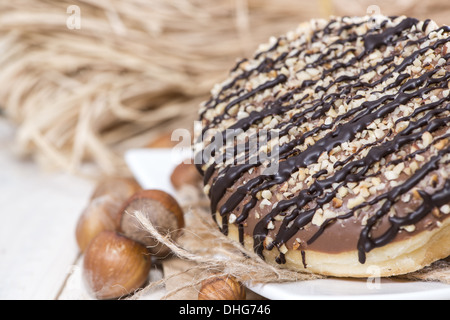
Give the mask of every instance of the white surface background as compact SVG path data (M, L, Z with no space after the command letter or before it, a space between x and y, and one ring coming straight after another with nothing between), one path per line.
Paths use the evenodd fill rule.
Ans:
M88 292L82 281L82 268L83 257L79 252L75 237L75 230L78 219L95 187L95 182L66 173L46 171L31 160L25 160L15 154L14 149L15 128L0 116L0 216L1 220L0 227L0 300L88 300L93 298ZM163 290L155 290L140 298L145 299L158 299L164 294ZM150 272L150 281L159 280L162 276L161 269L153 268ZM166 183L165 188L169 189L170 185ZM148 182L144 178L144 182L148 187Z
M79 216L94 186L92 182L63 173L51 172L45 172L32 161L21 159L15 155L13 147L14 127L0 117L0 215L1 219L0 228L0 299L56 299L61 292L67 278L74 269L72 266L77 262L78 250L75 239L75 226Z

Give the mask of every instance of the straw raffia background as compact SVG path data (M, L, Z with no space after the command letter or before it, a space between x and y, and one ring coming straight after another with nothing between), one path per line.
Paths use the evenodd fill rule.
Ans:
M199 103L207 98L212 86L223 79L238 58L251 55L260 43L296 27L297 23L314 18L325 18L331 15L366 15L371 5L377 5L384 15L408 15L423 19L431 18L440 24L449 23L450 2L434 0L369 1L233 0L77 0L16 0L0 2L0 110L17 128L16 140L17 150L24 155L31 155L43 165L81 173L88 162L97 174L126 174L127 170L123 160L123 152L130 148L145 146L160 136L176 128L192 129ZM70 30L65 23L72 13L66 10L71 4L80 7L81 29Z

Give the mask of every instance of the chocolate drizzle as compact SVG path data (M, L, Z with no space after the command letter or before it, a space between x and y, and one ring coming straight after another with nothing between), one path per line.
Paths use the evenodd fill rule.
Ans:
M305 267L305 248L316 241L333 224L352 218L364 208L376 208L361 228L357 245L360 263L365 263L367 253L394 240L403 227L416 224L425 218L434 209L450 203L450 179L444 180L433 193L418 190L422 204L405 216L388 215L402 196L415 189L432 173L448 163L442 161L450 151L446 129L450 127L450 95L442 95L431 101L422 98L438 90L448 90L450 77L450 55L444 48L450 41L449 37L434 39L424 33L430 21L425 21L419 29L419 21L412 18L385 18L379 30L372 29L361 35L354 30L368 21L363 20L348 22L345 18L330 21L325 27L314 30L310 39L287 51L278 50L288 39L281 36L270 48L255 55L255 67L240 71L249 60L241 60L231 72L238 74L206 103L201 116L204 122L203 133L234 117L228 113L233 107L249 104L252 99L280 85L288 85L291 77L281 72L288 59L297 57L314 43L324 37L339 37L296 73L319 67L324 69L320 77L304 80L296 86L289 86L286 91L279 90L261 102L262 108L249 112L247 116L236 120L219 135L224 142L233 130L247 130L262 123L266 117L281 116L294 111L289 119L279 122L273 127L281 137L292 135L290 130L312 122L319 123L308 130L298 133L295 138L279 146L279 170L273 174L259 174L236 184L249 170L261 168L262 161L222 166L223 161L202 162L198 167L210 189L211 209L214 216L218 212L222 217L222 232L228 233L228 215L235 213L241 243L244 238L244 224L260 201L258 195L261 191L276 188L288 182L296 171L318 163L322 155L359 138L368 127L393 115L401 107L413 101L423 101L411 114L398 116L395 123L408 122L402 131L391 129L375 141L365 144L344 160L335 161L332 171L321 169L311 176L312 182L287 199L283 199L255 224L253 231L254 249L263 258L263 251L283 246L301 230L310 225L316 213L334 200L340 188L382 175L382 171L373 168L388 159L393 159L385 166L405 163L420 154L430 153L428 161L401 183L376 196L362 202L338 216L326 219L309 239L305 239L300 247ZM371 92L383 83L387 84L378 92L378 98L363 102L337 115L330 121L321 121L342 99L347 105L364 99L364 92ZM410 71L412 64L430 50L440 52L444 62L415 74ZM433 134L433 142L426 147L402 156L397 155L400 150L409 150L421 141L426 134ZM249 90L240 84L260 74L268 75L266 81ZM268 225L279 216L283 217L274 238L268 241ZM372 55L389 47L393 53L381 57L374 63L364 64ZM206 117L207 111L225 102L224 112L210 119ZM382 220L388 220L388 228L380 235L374 236L373 231ZM364 65L357 73L332 76L355 65ZM432 145L445 140L446 144L434 156L430 151ZM379 77L370 82L364 80L364 75L373 71L379 72ZM450 32L450 28L444 27L434 31L442 34ZM248 160L253 156L247 147L243 158ZM280 252L276 262L285 263L284 255ZM409 40L408 34L416 35L418 40ZM237 156L236 146L230 154ZM314 143L305 143L314 136ZM225 151L219 158L223 160L226 155ZM333 87L338 88L333 92L328 91ZM339 51L336 46L347 48ZM357 46L362 40L363 46ZM307 52L304 56L313 55Z
M407 18L402 20L399 24L392 28L388 28L381 33L377 34L371 34L364 37L364 46L365 50L364 50L363 54L370 52L384 45L388 45L394 38L394 36L399 35L403 31L409 29L417 24L418 20L411 18Z

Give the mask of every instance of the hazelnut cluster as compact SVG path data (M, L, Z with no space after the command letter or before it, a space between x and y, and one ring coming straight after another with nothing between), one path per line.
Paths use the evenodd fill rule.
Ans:
M136 216L137 211L142 213L163 236L169 236L173 241L179 238L185 225L183 211L176 199L166 192L159 190L145 190L132 178L108 178L99 182L89 200L88 204L79 218L76 229L76 238L79 249L84 254L83 265L83 279L90 293L97 299L116 299L127 296L146 285L151 267L156 259L164 259L170 255L170 249L152 237L140 224ZM233 278L226 279L218 278L216 282L212 280L202 286L199 299L208 300L225 299L230 300L245 299L245 292L243 287ZM198 186L200 176L193 165L182 163L173 171L171 178L174 188L179 190L185 186Z
M159 243L147 232L143 230L135 216L136 212L142 212L162 235L168 235L175 240L179 237L181 230L184 226L183 210L175 199L167 193L159 190L143 190L135 180L123 178L108 178L98 184L86 208L79 219L76 230L76 238L80 251L84 253L83 268L83 278L90 292L98 299L114 299L129 295L146 284L152 263L152 258L163 258L169 255L170 251L167 247Z

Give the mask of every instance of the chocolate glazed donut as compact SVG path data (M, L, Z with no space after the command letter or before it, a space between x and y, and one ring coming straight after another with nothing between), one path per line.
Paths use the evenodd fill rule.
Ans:
M212 90L210 100L202 105L200 113L203 129L197 144L197 167L204 177L205 190L211 201L211 211L222 232L256 252L270 263L287 268L335 276L365 277L373 275L374 268L381 277L415 271L450 254L450 27L439 27L431 20L421 21L413 18L377 16L374 24L371 17L337 17L330 20L313 20L259 48L253 58L241 60L231 71L229 78ZM267 139L252 148L249 143L264 133L269 132ZM234 140L233 136L242 137L243 146ZM268 172L268 168L276 164L277 170ZM276 153L276 158L267 157Z

